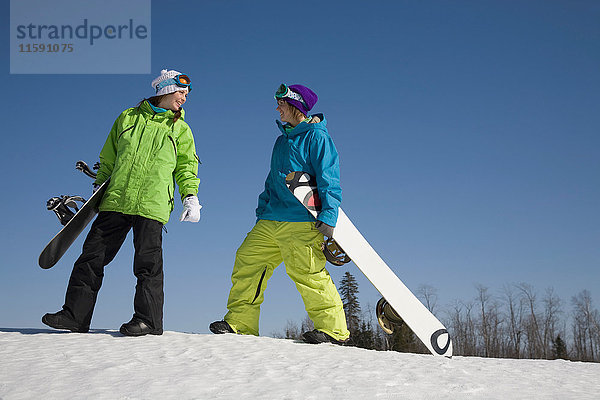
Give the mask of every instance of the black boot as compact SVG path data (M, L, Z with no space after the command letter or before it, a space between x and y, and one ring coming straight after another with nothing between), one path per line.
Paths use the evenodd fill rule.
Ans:
M49 313L45 314L42 318L42 322L48 326L56 329L67 330L74 332L81 333L86 333L89 331L89 327L80 325L73 319L63 310L55 313Z
M211 323L209 327L210 331L215 334L236 333L226 321L216 321L212 323Z
M156 335L162 335L163 331L162 329L153 329L140 319L133 317L132 320L127 323L123 324L120 328L120 333L126 336L142 336L147 334Z
M345 345L349 343L349 338L343 341L337 340L329 335L321 331L315 329L315 330L303 333L303 340L307 343L313 344L328 343L332 343L338 345Z

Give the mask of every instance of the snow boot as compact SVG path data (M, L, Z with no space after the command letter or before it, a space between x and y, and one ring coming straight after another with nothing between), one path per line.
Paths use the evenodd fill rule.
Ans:
M226 321L216 321L212 323L211 323L209 327L210 331L215 334L236 333Z
M347 339L342 341L338 340L323 332L316 329L315 330L306 332L303 335L303 339L306 343L315 344L326 343L330 343L343 346L349 344L350 340L351 339Z
M42 318L42 322L46 325L56 329L64 330L68 330L72 332L81 333L86 333L89 331L89 327L80 326L77 322L70 317L68 315L64 310L62 310L55 313L49 313L45 314Z
M133 317L132 320L127 323L123 324L120 328L120 333L126 336L142 336L147 334L156 335L163 335L163 329L153 329L140 319Z

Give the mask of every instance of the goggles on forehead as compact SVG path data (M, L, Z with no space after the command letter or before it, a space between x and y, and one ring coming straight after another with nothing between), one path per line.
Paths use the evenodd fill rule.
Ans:
M301 95L291 90L287 85L283 84L281 84L277 90L275 94L275 99L280 99L289 98L301 102L304 106L308 108L304 100Z
M157 94L160 89L167 86L174 85L180 87L187 88L190 93L192 89L191 80L187 75L183 74L179 74L174 77L161 82L157 85L156 90Z

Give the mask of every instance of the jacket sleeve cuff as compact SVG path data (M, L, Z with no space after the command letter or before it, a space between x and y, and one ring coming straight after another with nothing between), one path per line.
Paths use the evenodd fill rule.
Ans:
M329 209L320 212L317 218L317 220L321 221L330 226L335 227L337 222L338 213L337 210Z
M183 202L185 198L191 195L193 196L197 196L197 191L185 191L179 194L181 194L181 201Z

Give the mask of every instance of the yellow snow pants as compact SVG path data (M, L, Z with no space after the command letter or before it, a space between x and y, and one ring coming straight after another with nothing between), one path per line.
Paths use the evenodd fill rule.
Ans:
M237 333L259 335L259 320L260 310L268 280L279 265L284 262L288 276L294 281L297 289L302 297L306 310L316 329L324 332L338 340L344 340L349 337L343 305L338 292L325 266L326 260L321 248L324 239L322 234L316 229L313 222L286 222L259 220L247 236L237 251L232 277L232 286L227 304L228 312L224 319Z

